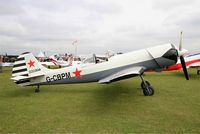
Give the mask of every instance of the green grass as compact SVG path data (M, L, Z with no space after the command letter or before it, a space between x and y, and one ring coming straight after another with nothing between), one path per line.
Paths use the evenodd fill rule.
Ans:
M145 79L151 82L155 90L154 96L148 97L143 96L140 86L140 79L137 77L106 85L100 85L96 83L87 84L43 86L40 93L34 93L35 87L20 87L16 85L9 79L11 75L11 70L8 68L4 68L3 73L0 73L0 133L64 133L98 133L127 133L131 132L154 133L200 133L200 76L196 75L196 70L194 69L189 70L191 81L186 81L183 76L182 71L155 73L146 73Z

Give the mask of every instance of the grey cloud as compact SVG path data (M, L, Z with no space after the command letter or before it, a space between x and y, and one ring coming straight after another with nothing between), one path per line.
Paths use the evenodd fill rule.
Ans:
M200 29L200 12L196 13L188 14L188 16L183 18L182 18L175 23L178 24L179 24L183 27L187 27L188 29L197 30L199 31Z
M18 23L13 22L12 20L8 22L7 20L7 22L0 20L0 35L9 36L19 37L23 36L26 32L26 31L22 25Z
M89 3L87 6L88 10L92 12L96 12L102 14L112 14L119 13L121 9L120 5L116 4L112 2L107 1L109 2L97 1L99 2Z
M196 38L200 37L200 11L196 12L197 11L192 11L194 12L191 12L180 15L177 13L178 14L174 14L166 18L165 23L164 21L163 26L167 26L172 28L175 29L179 29L185 31L185 32L188 36L188 38Z
M170 12L173 10L177 10L179 8L187 7L191 5L191 6L198 0L174 0L168 1L158 0L154 0L153 8L157 10L165 11Z
M30 0L13 0L12 2L4 0L3 5L10 8L0 9L0 53L9 52L21 54L24 51L30 51L36 53L40 51L55 52L73 52L75 47L71 45L72 41L78 39L79 41L78 51L81 53L103 53L107 50L121 51L124 52L136 49L143 48L170 42L171 43L177 44L179 40L179 34L180 30L184 30L185 42L195 46L200 40L198 39L199 33L198 31L200 18L197 16L200 16L198 12L192 12L180 15L179 12L176 12L176 7L183 11L187 5L191 5L195 3L189 3L185 0L172 1L168 2L160 2L157 0L153 7L159 13L166 13L167 16L161 25L155 26L147 25L145 21L143 24L137 25L129 23L124 23L128 20L124 20L121 25L109 29L110 24L115 24L115 21L120 21L120 17L115 20L109 20L109 24L105 24L107 29L105 31L101 30L101 25L107 22L107 17L120 15L123 10L119 2L111 1L104 2L100 1L82 0L44 0L40 1ZM132 16L130 16L131 19L139 19ZM175 11L167 12L172 9ZM157 20L149 20L153 22ZM147 16L148 12L146 12Z
M3 14L3 16L8 15L14 15L19 14L17 15L22 14L24 13L24 10L22 6L21 7L22 1L20 0L1 0L0 3L0 13L1 17Z

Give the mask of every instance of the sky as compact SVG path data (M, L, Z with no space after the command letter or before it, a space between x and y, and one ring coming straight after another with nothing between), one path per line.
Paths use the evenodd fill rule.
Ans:
M110 50L117 52L126 52L130 51L168 43L171 43L178 46L180 38L180 32L183 31L183 44L184 48L188 49L191 53L200 52L200 0L107 0L103 1L97 0L20 0L0 0L0 54L19 54L25 52L31 52L36 54L44 50L47 54L62 53L74 53L75 49L75 45L71 45L73 41L77 40L77 44L78 54L90 54L92 53L103 54Z

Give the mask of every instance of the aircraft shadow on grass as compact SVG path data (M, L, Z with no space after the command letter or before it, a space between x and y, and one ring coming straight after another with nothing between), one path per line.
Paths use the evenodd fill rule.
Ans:
M103 96L108 99L110 99L114 98L119 95L125 93L130 93L130 91L135 91L133 90L138 89L140 89L137 84L139 83L131 83L132 85L131 87L134 86L135 88L135 89L131 89L130 87L128 87L122 83L120 82L115 82L115 83L107 85L107 84L104 85L90 86L86 89L87 88L82 89L82 86L85 86L89 84L82 84L81 83L80 88L76 84L72 87L69 85L51 86L42 86L42 92L40 93L64 93L69 94L67 93L72 93L75 95L79 93L91 93L95 95L96 96ZM9 92L6 92L12 96L25 96L34 95L38 93L33 93L33 92L35 88L36 87L30 86L28 87L18 88L13 91L13 90ZM64 86L66 87L63 87Z
M72 87L71 88L68 84L65 89L61 84L61 88L60 86L53 86L49 88L49 86L43 86L41 91L39 95L41 94L45 94L54 95L54 93L59 94L70 94L75 96L78 95L83 94L82 98L83 97L87 97L87 98L82 100L84 101L79 105L83 112L86 113L91 113L102 114L102 112L108 112L112 110L113 106L119 103L123 103L135 98L135 99L138 97L131 97L135 94L140 90L140 85L137 85L140 83L134 82L130 83L126 82L127 81L117 82L107 85L92 85L85 89L79 88L78 89L76 85ZM7 92L6 96L11 98L16 97L30 97L35 96L36 98L37 93L33 93L33 87L25 87L23 88L17 89L13 91ZM84 84L83 84L84 87L88 85ZM136 87L133 90L132 87ZM143 96L141 93L140 97ZM67 97L66 100L68 100Z
M108 112L113 109L113 105L119 104L120 105L125 102L129 101L131 99L135 99L138 97L131 97L135 94L137 94L137 91L142 89L136 84L138 83L132 83L131 82L132 86L128 86L120 82L117 82L111 85L108 85L97 87L98 89L93 93L91 97L88 101L84 106L83 109L85 109L85 107L91 107L88 109L88 113L91 113L102 114L106 112ZM135 87L133 90L132 87ZM142 94L141 95L142 97Z
M180 71L173 71L168 74L163 74L166 76L171 76L175 77L180 78L182 79L184 75L182 72L182 70L178 70ZM192 72L189 68L188 72L189 70L189 75L191 79L196 79L194 78L199 77L196 73Z

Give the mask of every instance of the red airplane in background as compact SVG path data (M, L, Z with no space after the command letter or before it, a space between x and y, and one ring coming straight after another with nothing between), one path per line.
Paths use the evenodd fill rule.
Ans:
M186 67L189 68L197 68L197 74L200 75L200 53L195 53L197 54L191 54L185 57L184 56ZM166 68L162 69L164 71L178 70L182 69L182 66L180 60L177 60L179 61L175 64Z

